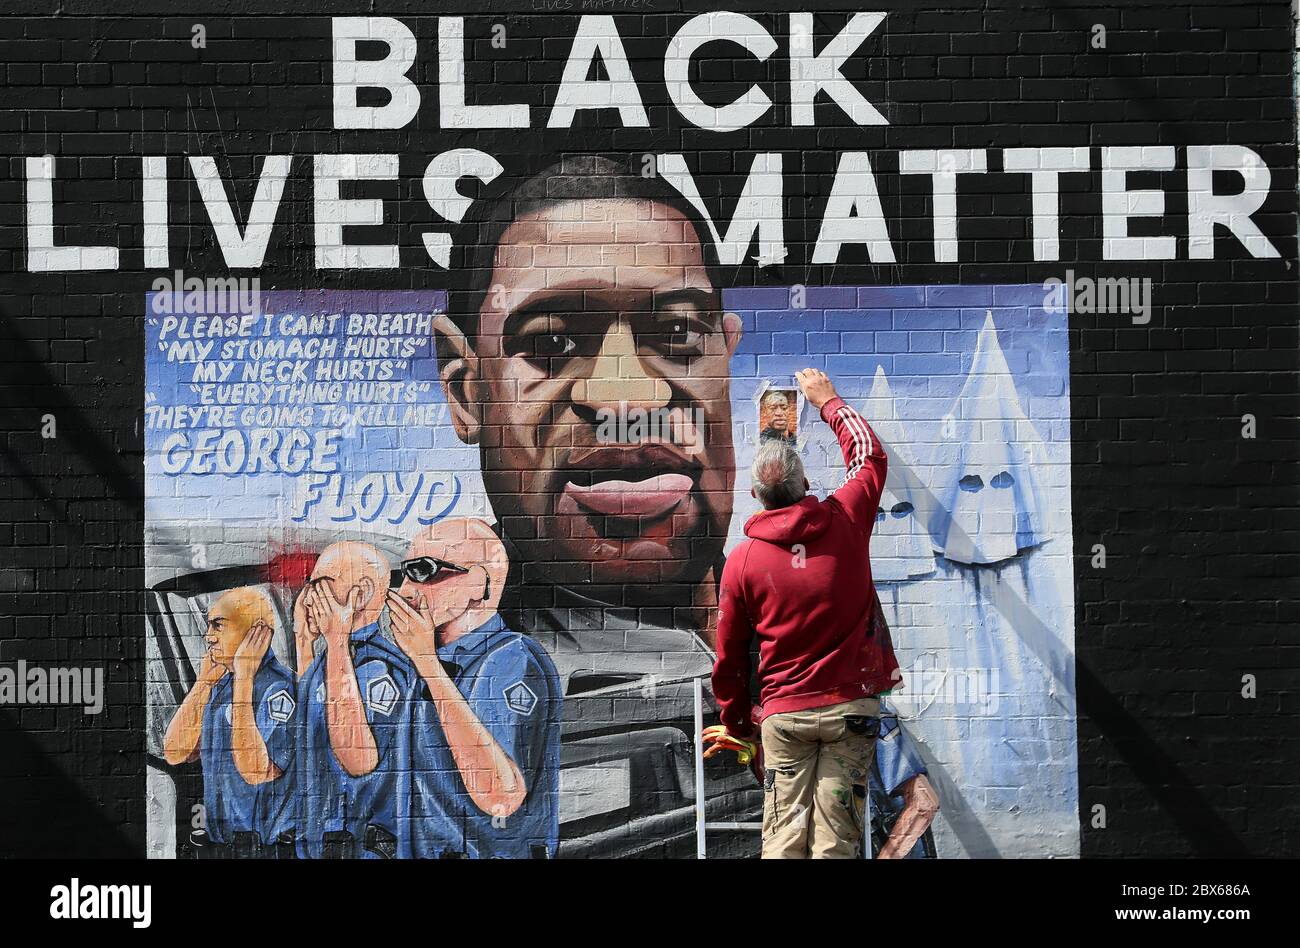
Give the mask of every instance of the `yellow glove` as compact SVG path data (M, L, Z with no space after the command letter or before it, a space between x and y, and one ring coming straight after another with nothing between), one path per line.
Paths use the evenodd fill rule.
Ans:
M759 749L757 743L741 739L733 736L728 733L725 725L716 725L705 728L701 735L704 742L708 746L703 755L706 760L724 750L733 750L737 752L738 763L743 766L748 764L756 757Z

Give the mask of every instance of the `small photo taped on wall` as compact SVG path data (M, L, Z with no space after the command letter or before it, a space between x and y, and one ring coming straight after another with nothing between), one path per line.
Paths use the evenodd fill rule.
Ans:
M758 443L774 440L782 441L793 446L797 445L802 404L802 394L795 385L777 386L768 384L763 387L756 398L758 418Z

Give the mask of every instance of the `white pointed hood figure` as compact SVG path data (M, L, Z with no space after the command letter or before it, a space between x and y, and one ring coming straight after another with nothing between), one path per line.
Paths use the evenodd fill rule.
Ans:
M916 461L909 446L909 438L897 414L895 399L882 366L878 366L869 395L862 410L882 440L889 457L889 469L871 539L871 562L873 580L880 583L902 582L936 571L929 532L920 517L905 475L917 471Z
M972 369L944 426L958 450L951 476L936 491L949 515L936 532L936 549L950 561L969 564L990 564L1004 561L1043 541L1043 519L1033 464L1046 455L1040 437L1022 408L990 311L980 332Z

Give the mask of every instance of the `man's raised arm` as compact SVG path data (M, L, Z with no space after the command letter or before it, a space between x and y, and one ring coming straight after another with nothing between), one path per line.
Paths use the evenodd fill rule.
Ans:
M847 472L844 484L834 492L833 497L848 513L851 519L863 530L869 530L874 523L887 472L887 456L880 440L863 417L838 396L829 377L819 370L810 368L797 373L796 378L808 402L818 409L823 419L835 432L844 455Z

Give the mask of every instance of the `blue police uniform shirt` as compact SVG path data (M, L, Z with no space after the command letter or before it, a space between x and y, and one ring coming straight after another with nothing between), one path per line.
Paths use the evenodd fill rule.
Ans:
M414 739L413 852L421 858L455 855L473 858L526 858L555 856L559 833L558 813L560 725L563 698L559 677L551 658L537 641L508 629L499 616L493 616L488 622L438 649L438 657L475 715L521 772L527 792L524 802L513 814L484 812L472 801L456 763L433 704L422 687Z
M203 776L207 835L217 843L230 843L237 832L255 832L264 843L273 843L280 833L293 830L295 810L289 774L293 765L293 731L297 708L293 677L268 650L254 677L252 700L255 724L264 741L270 760L283 772L280 778L253 786L246 782L236 766L232 751L234 676L230 672L214 685L204 710L200 755Z
M900 725L895 714L882 714L879 735L875 747L875 763L871 777L874 791L882 792L891 811L901 811L904 805L899 790L908 779L929 772L919 753ZM905 858L925 858L923 843L919 839Z
M409 808L412 690L419 677L407 655L380 634L377 622L354 631L349 638L353 664L367 722L375 739L379 759L374 771L359 777L350 776L339 764L330 740L327 715L327 655L323 653L314 659L297 687L302 719L302 739L297 757L296 786L300 805L298 851L301 858L321 858L325 851L325 834L345 832L351 836L352 854L359 858L385 858L366 848L367 828L374 826L394 837L396 857L410 857Z

